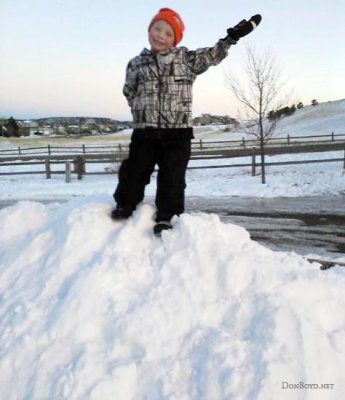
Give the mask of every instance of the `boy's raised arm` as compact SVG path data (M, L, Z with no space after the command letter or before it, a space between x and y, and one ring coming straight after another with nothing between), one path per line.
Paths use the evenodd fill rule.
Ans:
M218 64L228 55L228 51L231 45L233 45L237 43L239 39L247 35L255 29L260 24L262 17L258 13L247 20L243 20L233 27L227 30L227 35L225 38L221 39L212 47L202 48L186 52L187 64L190 70L193 74L198 75L206 71L210 67Z

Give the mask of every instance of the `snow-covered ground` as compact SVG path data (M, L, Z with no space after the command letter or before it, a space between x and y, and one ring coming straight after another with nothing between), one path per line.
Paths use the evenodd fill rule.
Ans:
M251 177L251 166L246 167L188 170L186 196L200 196L205 197L224 196L277 197L291 197L315 195L340 195L345 193L345 177L342 157L344 156L343 152L328 153L267 157L266 161L270 162L287 160L336 158L340 157L341 161L331 163L303 164L266 167L266 185L261 185L261 176ZM0 182L1 200L43 199L59 199L72 196L87 196L97 194L105 194L112 196L117 183L117 175L86 175L80 182L73 173L71 183L65 183L64 175L52 175L52 179L47 180L44 173L37 175L25 175L1 176ZM202 165L250 163L249 159L237 159L235 160L223 160L203 161ZM154 196L156 189L156 178L155 173L146 189L146 195ZM101 165L87 165L87 171L100 170ZM190 162L191 166L199 165L201 161ZM43 166L36 166L36 170L42 170ZM63 170L64 166L54 168ZM104 165L103 169L108 166Z
M185 214L173 220L173 230L164 233L161 240L152 235L154 208L148 204L141 205L129 221L115 223L109 217L113 204L111 195L116 184L115 176L92 176L67 184L61 175L47 181L43 175L1 178L1 199L22 200L0 210L0 396L7 400L145 400L212 400L341 399L345 390L345 268L338 267L322 272L318 263L310 263L301 256L291 252L275 252L251 240L249 233L239 226L221 222L216 215L200 213ZM196 196L242 195L263 197L332 194L344 196L345 183L342 165L325 163L267 168L267 185L261 185L259 177L251 177L247 168L189 170L187 195ZM343 110L327 122L329 129L339 133L345 121ZM43 204L36 200L62 197L70 198L67 202ZM304 124L308 131L311 116L294 125L295 132ZM147 194L153 194L156 186L152 181ZM332 105L344 108L344 101ZM321 111L330 104L318 106ZM321 120L313 129L323 125ZM309 113L307 108L299 111Z

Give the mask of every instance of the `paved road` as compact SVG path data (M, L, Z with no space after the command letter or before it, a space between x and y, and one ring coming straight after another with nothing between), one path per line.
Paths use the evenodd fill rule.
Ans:
M199 211L217 213L222 221L234 223L245 227L250 233L253 239L275 250L291 250L304 255L317 255L324 258L333 259L340 257L345 258L345 196L285 198L256 198L234 197L210 198L188 197L186 201L186 211L191 212ZM14 201L0 201L0 208L12 205ZM153 198L147 198L148 202L153 202ZM43 202L48 203L52 201L41 200ZM61 202L67 199L60 199Z
M304 255L314 254L331 259L345 256L345 196L323 197L279 198L265 199L253 198L233 197L218 199L211 199L189 198L187 202L188 211L197 210L217 213L224 222L231 222L245 227L250 233L253 239L275 250L291 250Z

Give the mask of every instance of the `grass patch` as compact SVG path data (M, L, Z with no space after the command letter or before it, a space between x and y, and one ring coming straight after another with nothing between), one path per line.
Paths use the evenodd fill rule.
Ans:
M59 146L69 147L70 146L82 146L83 144L91 146L94 145L113 145L121 142L124 143L128 143L130 140L130 135L126 134L119 134L115 135L92 136L72 137L67 138L53 137L42 137L32 138L26 137L16 138L2 138L0 141L0 148L2 144L9 144L14 147L28 148L31 147L46 147L49 145L56 147Z

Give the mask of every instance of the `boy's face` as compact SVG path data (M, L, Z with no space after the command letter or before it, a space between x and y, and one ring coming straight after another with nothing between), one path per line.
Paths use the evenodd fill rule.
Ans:
M172 28L166 21L162 20L157 20L151 27L149 31L149 42L151 46L151 51L156 54L160 52L164 51L174 46L175 37L174 32Z

